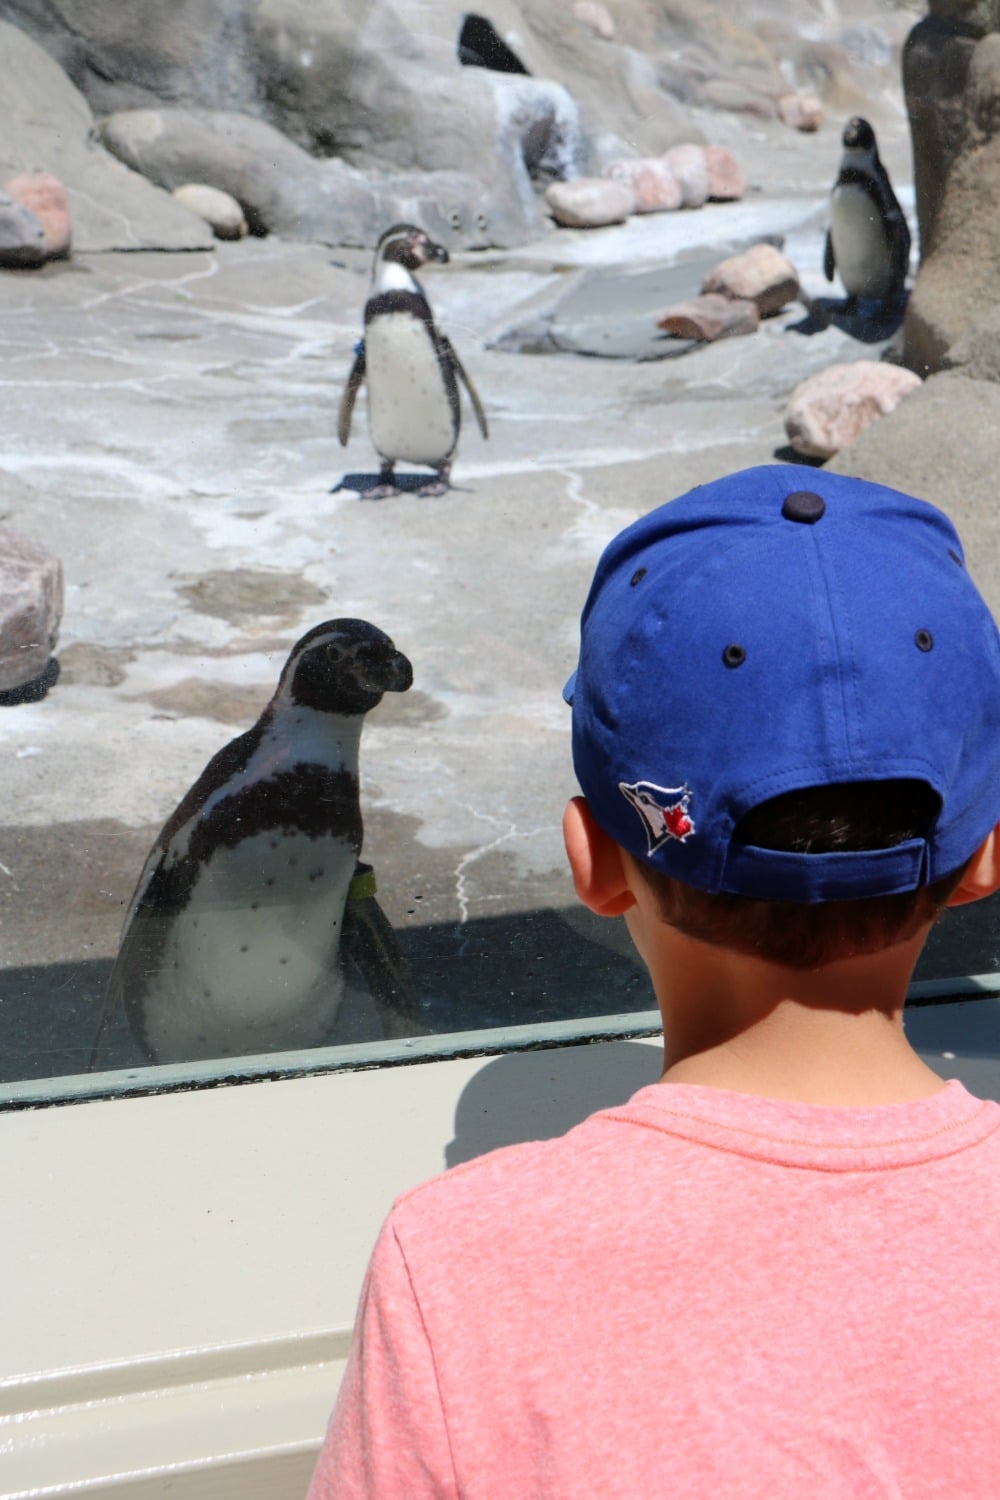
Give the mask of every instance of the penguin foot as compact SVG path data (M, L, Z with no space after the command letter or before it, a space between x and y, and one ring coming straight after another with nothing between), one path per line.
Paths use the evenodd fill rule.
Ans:
M403 492L393 483L388 483L382 482L377 485L365 491L364 498L368 500L379 500L399 495Z
M420 496L430 497L444 495L450 488L450 477L451 461L446 461L437 471L434 478L421 485L416 492Z

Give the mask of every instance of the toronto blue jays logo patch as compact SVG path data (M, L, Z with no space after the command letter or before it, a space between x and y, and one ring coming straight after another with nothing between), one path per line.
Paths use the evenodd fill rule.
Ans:
M685 785L666 789L643 780L633 784L619 783L619 790L642 820L647 837L648 853L652 854L671 841L685 842L695 831L695 824L691 814L691 790Z

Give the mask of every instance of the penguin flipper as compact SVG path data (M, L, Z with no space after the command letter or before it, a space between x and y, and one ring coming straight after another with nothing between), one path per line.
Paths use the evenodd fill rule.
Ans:
M440 333L441 351L465 387L475 414L483 439L488 439L488 424L484 409L477 391L447 336Z
M893 286L893 296L898 298L902 293L909 268L911 241L909 228L900 209L898 222L894 226L893 242L891 248L891 255Z
M338 416L338 436L341 446L346 446L349 440L353 410L357 394L364 380L366 371L366 360L363 344L357 351L341 400Z
M425 1034L426 1028L421 1022L419 1002L407 962L401 951L393 928L373 895L350 898L346 904L342 925L340 947L341 955L357 966L375 1003L386 1038Z
M835 268L835 264L831 230L828 229L826 234L824 252L823 268L827 280L832 282L834 278Z

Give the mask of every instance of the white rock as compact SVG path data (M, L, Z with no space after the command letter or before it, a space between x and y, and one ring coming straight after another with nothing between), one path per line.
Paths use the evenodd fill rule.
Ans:
M709 174L704 147L693 143L675 146L666 152L664 158L680 184L685 208L697 208L703 206L709 196Z
M575 19L590 29L595 35L603 40L612 41L615 36L615 26L613 18L605 5L599 0L575 0L572 9Z
M778 113L783 122L804 133L813 133L819 129L824 119L824 107L820 99L813 95L802 95L794 94L781 97L777 103Z
M203 183L186 183L174 189L172 196L201 217L212 229L217 238L225 240L241 238L247 234L248 226L240 203L228 193Z
M791 394L785 416L785 428L792 447L803 456L828 458L850 444L873 422L892 411L905 397L922 384L920 377L910 370L883 362L861 360L851 363L834 365L802 382Z
M631 188L625 183L608 178L581 177L568 181L551 183L546 190L546 200L557 223L567 227L596 227L623 222L635 209L635 197Z
M663 158L633 158L612 162L603 169L603 175L625 184L632 190L634 197L634 212L638 214L677 210L683 205L683 189L668 163Z

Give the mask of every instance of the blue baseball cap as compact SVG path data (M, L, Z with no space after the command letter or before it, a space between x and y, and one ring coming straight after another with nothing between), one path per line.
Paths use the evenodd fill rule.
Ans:
M966 569L961 544L951 522L932 505L883 486L801 465L756 467L705 485L649 513L616 537L604 551L583 611L579 663L563 694L572 706L573 766L598 825L648 865L697 888L764 899L814 902L906 892L954 871L972 855L1000 818L1000 633ZM741 817L763 802L793 789L896 778L924 781L941 801L927 835L890 848L859 852L789 853L755 847L733 838Z

